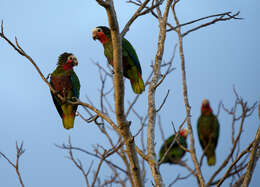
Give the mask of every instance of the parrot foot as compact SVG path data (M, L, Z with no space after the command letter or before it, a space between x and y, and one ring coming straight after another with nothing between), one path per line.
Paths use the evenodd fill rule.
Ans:
M129 141L130 144L134 142L134 136L132 136Z
M78 98L74 97L72 97L71 101L73 102L77 102L78 100Z
M128 120L127 125L130 126L132 122L130 120L129 122Z
M48 80L50 78L51 74L49 73L46 77L45 79Z

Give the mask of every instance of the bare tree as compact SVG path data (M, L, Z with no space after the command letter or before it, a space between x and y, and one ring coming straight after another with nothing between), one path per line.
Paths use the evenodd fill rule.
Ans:
M165 41L169 32L176 32L178 39L178 49L181 66L183 95L184 103L186 114L183 123L179 125L179 129L186 125L189 131L189 148L184 150L190 155L193 165L189 166L184 160L179 165L187 169L187 176L178 175L169 185L170 186L193 175L200 187L216 185L221 186L225 180L232 177L232 186L248 186L257 161L259 157L260 127L258 129L255 137L244 150L240 150L240 140L245 124L245 120L252 115L256 107L256 103L250 105L239 96L234 88L235 99L234 106L230 109L226 108L224 104L220 104L219 110L223 110L232 117L232 147L229 154L222 162L209 179L206 179L201 169L203 164L204 152L200 157L196 152L195 145L194 132L191 123L191 107L189 101L188 89L186 77L186 69L183 37L188 35L205 27L210 26L218 22L241 19L238 12L235 13L229 12L214 14L193 20L181 24L176 11L176 7L182 0L131 0L127 2L133 4L138 7L120 33L118 22L113 0L96 0L98 6L102 6L107 14L108 21L111 31L113 50L113 74L95 62L99 70L101 86L100 93L100 106L94 106L89 98L87 102L79 100L69 101L57 94L39 68L36 63L23 49L19 44L15 37L15 44L5 35L3 22L2 20L0 37L21 55L25 57L34 66L44 82L46 83L52 92L65 102L76 105L80 105L85 109L89 116L78 112L78 116L87 123L94 123L99 130L106 138L111 148L107 149L100 145L95 146L93 152L91 152L79 147L73 146L70 137L67 143L56 146L68 152L68 158L82 174L85 180L87 187L91 186L112 186L114 183L122 186L129 186L142 187L147 183L146 174L146 167L149 166L152 176L152 186L165 186L159 166L161 166L156 157L155 144L155 127L157 124L156 120L170 93L169 89L160 106L156 108L156 92L164 82L169 74L173 71L172 65L176 57L176 46L172 55L168 63L163 63ZM159 29L159 33L157 37L157 49L154 61L151 65L151 72L144 85L148 88L148 110L146 114L142 116L136 111L135 104L139 98L139 94L130 102L126 111L125 104L124 84L122 70L122 47L121 40L127 32L136 19L144 15L152 17L158 21ZM74 156L77 151L99 160L97 168L93 168L93 163L90 164L87 171L84 169L83 162ZM10 163L16 170L21 186L24 186L18 167L18 163L20 156L24 153L23 144L17 146L17 159L16 164L12 163L1 151L0 155ZM112 173L110 177L105 179L100 176L100 168L105 164L108 166ZM133 135L130 129L132 121L136 123L140 123L140 129ZM108 77L113 80L113 88L106 91ZM114 107L107 97L114 93ZM120 159L123 164L119 166L112 161L116 158ZM130 121L126 120L131 112L136 118ZM136 137L140 138L140 148L136 142ZM174 23L169 22L169 16L173 16ZM117 141L112 138L112 134L117 136ZM164 140L163 128L161 127L162 136ZM237 130L235 124L240 124ZM112 116L115 116L116 122L114 121ZM219 174L224 171L224 176ZM147 126L147 132L143 126ZM191 26L187 29L186 30L186 26ZM93 175L89 176L92 171Z

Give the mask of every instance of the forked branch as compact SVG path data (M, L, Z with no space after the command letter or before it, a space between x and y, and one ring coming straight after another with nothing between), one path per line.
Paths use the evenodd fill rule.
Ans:
M19 168L19 165L20 157L24 154L25 150L23 147L23 142L19 145L16 141L16 161L14 162L10 161L10 160L4 153L0 152L0 156L1 156L6 160L7 160L10 165L14 168L15 168L16 172L17 175L21 186L24 187L24 185L21 175Z

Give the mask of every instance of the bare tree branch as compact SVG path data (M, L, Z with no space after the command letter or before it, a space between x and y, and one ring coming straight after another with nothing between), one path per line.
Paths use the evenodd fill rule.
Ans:
M236 159L230 166L227 170L224 175L220 180L217 185L217 187L220 187L221 185L227 177L229 174L231 170L235 165L245 154L249 153L250 150L253 144L252 142L244 151L240 153L240 154Z
M185 62L183 48L183 36L181 33L181 29L179 26L176 30L177 34L178 34L179 44L179 53L181 60L182 81L183 88L183 92L184 100L186 111L187 121L190 138L190 152L193 162L195 166L197 177L197 179L199 186L203 187L205 183L204 179L201 172L196 153L194 146L194 142L193 133L191 122L190 113L191 108L189 104L187 86L186 75L185 66ZM175 11L175 7L179 0L175 0L172 6L172 12L177 26L181 25L180 24Z
M169 94L170 90L168 90L166 96L164 98L162 103L156 111L157 114L160 110L161 110L167 99Z
M143 185L141 179L140 168L135 146L134 139L131 134L130 129L130 124L126 120L124 109L124 88L122 68L122 48L121 37L119 33L119 28L115 10L114 9L113 0L106 0L107 4L102 3L98 0L97 2L104 7L106 11L111 32L112 43L113 49L113 66L115 74L114 75L114 93L115 107L116 117L119 129L119 133L122 135L126 146L127 152L128 157L134 181L136 187L142 187Z
M253 172L253 171L255 168L257 160L260 157L257 157L257 148L260 142L260 125L259 125L254 142L253 143L250 155L250 159L249 159L247 171L246 171L244 180L242 184L242 187L247 187L250 183Z
M77 147L66 145L65 144L59 145L55 144L55 146L61 149L68 150L76 150L84 153L90 155L99 159L100 159L102 158L98 155L90 152L84 149ZM108 164L111 165L122 172L126 174L127 174L127 171L123 169L117 165L110 161L106 159L103 160Z
M99 3L98 4L105 8L108 8L110 6L109 2L111 1L109 0L104 0L106 1L102 0L95 0Z
M129 29L130 25L139 17L141 12L146 6L150 1L151 0L145 0L139 7L133 15L129 20L125 26L121 33L121 37L125 37L124 36Z
M149 163L156 186L161 187L159 186L164 186L162 179L157 162L155 157L154 138L155 134L154 131L156 119L155 99L156 85L157 85L160 74L160 69L163 55L164 51L164 45L166 37L166 22L167 24L169 10L173 0L167 0L166 3L163 18L161 15L160 8L156 7L157 11L160 15L158 19L159 25L160 30L158 38L158 42L157 51L155 59L154 70L154 74L151 82L149 86L148 95L148 116L147 143L147 147L149 159L148 163Z
M4 153L0 152L0 156L1 156L6 160L7 160L10 165L15 168L16 172L17 175L21 186L24 187L24 184L22 179L21 174L19 170L19 163L20 157L24 154L25 150L23 147L23 143L22 141L20 145L18 145L17 141L16 143L16 160L15 162L11 162L10 160ZM2 31L3 34L3 29L1 29Z
M179 26L172 27L174 26L170 25L169 24L170 29L167 30L168 32L174 30L178 29L177 28L189 25L203 20L215 17L219 17L217 18L215 19L220 19L218 18L224 16L230 17L232 12L225 12L223 13L215 14L208 16L207 16L197 19L181 24L179 24ZM233 19L243 19L241 18L235 17L238 16L240 12L238 12L233 15Z
M223 107L226 112L228 112L228 114L232 115L233 121L241 120L240 121L239 132L234 140L233 145L230 152L226 158L217 170L215 171L206 185L207 186L209 186L213 181L216 176L225 168L232 157L233 154L236 148L241 136L243 130L244 124L246 117L247 117L252 114L252 110L253 112L256 106L256 103L255 103L251 106L247 106L247 102L244 102L242 98L238 95L235 89L233 89L234 92L236 97L235 104L234 103L235 108L233 108L230 110L227 109ZM241 107L242 111L242 112L240 116L238 117L235 116L236 111L236 106L238 102Z
M208 22L200 25L187 31L182 34L182 37L184 37L190 33L197 30L202 28L213 24L221 21L225 21L233 19L243 19L241 18L236 17L241 13L239 11L234 14L232 15L231 16L230 12L225 13L218 15L219 17L214 19L214 20ZM215 17L217 16L215 15L214 15Z

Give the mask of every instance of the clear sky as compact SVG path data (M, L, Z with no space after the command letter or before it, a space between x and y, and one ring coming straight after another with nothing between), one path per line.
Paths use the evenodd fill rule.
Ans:
M0 128L0 151L5 152L13 161L15 157L15 142L23 141L26 151L21 160L21 171L25 186L84 186L84 181L82 175L65 156L65 152L56 148L53 144L62 144L71 136L73 145L93 151L93 145L100 144L109 147L104 137L94 124L87 124L77 117L75 121L75 128L69 131L64 130L60 118L52 101L48 88L30 63L16 52L4 41L0 39L1 70L0 89L1 93L0 102L1 123ZM230 11L234 12L240 10L244 20L229 21L216 24L191 34L184 39L184 48L187 70L188 92L192 109L192 123L196 134L196 124L200 111L200 106L202 98L208 98L211 102L213 110L216 114L219 101L223 101L226 107L231 107L236 99L232 90L234 84L239 94L251 104L259 100L260 87L259 82L260 58L258 54L260 40L259 35L260 31L258 13L260 3L256 0L247 1L237 0L219 0L209 1L205 0L189 1L183 1L177 7L177 13L181 22L184 22L212 14ZM108 25L105 10L98 5L94 0L63 1L41 0L37 1L29 0L1 0L0 7L0 20L4 20L5 35L12 39L17 36L21 46L37 63L45 75L52 72L55 68L58 56L65 51L72 52L78 58L79 64L75 69L81 82L81 100L87 102L86 95L90 98L96 106L99 106L99 93L100 85L98 70L93 61L98 62L106 67L106 62L101 44L92 40L91 32L94 27L101 25ZM171 120L177 125L181 123L185 116L181 83L180 61L178 55L174 61L175 71L167 77L164 83L160 86L156 95L158 106L169 88L170 94L166 104L160 113L166 137L172 134ZM158 24L150 14L138 19L131 27L126 36L135 48L139 57L143 71L143 76L145 80L151 71L150 64L154 59L157 42ZM216 167L210 168L204 165L202 169L207 178L220 164L231 148L231 117L221 110L219 118L220 124L220 134L217 152L217 162ZM0 158L0 186L11 187L19 185L14 169L4 160ZM259 123L256 111L245 123L245 129L242 136L241 150L253 139ZM135 10L136 6L128 4L124 1L115 2L116 9L121 29ZM165 184L169 184L179 173L188 173L178 166L162 165L161 170ZM164 60L169 60L174 46L177 41L176 33L172 32L167 35ZM147 114L147 91L141 95L135 109L141 114ZM132 100L135 96L131 90L129 81L125 81L126 93L126 100ZM94 158L80 154L76 156L80 158L87 169ZM260 171L258 162L252 181L251 186L256 186L260 183L260 179L256 177ZM156 126L156 151L158 152L162 142L160 136L159 128ZM132 125L133 134L137 131L139 124L134 115L130 115L128 120L136 120ZM176 184L179 186L196 184L196 180L192 177L187 180ZM101 178L108 177L110 171L105 166L102 170ZM197 153L201 156L201 149L198 143L197 135L195 134L196 147ZM149 187L151 178L149 171L147 185ZM185 157L191 166L190 156ZM99 163L94 159L94 168ZM84 113L83 109L79 106L79 111ZM110 81L106 89L112 86Z

